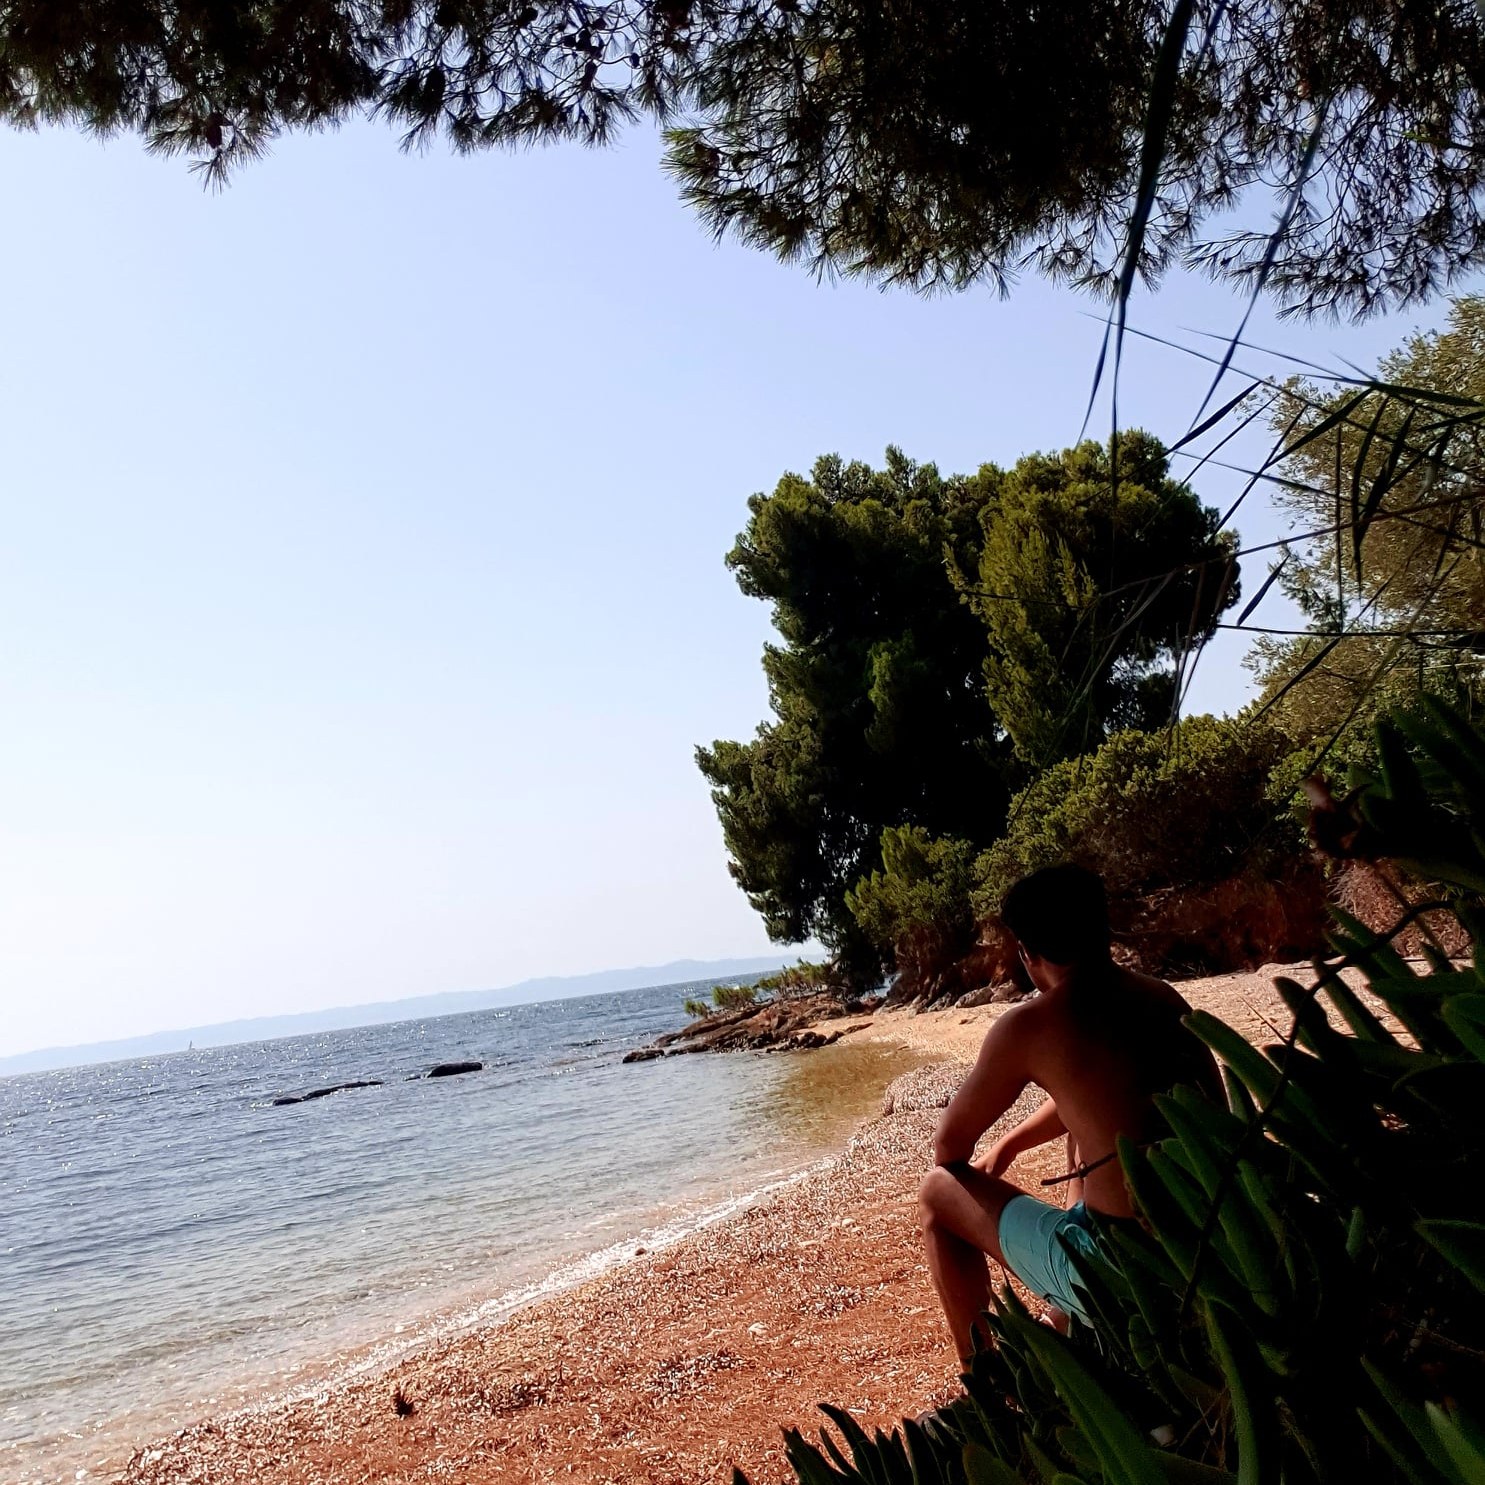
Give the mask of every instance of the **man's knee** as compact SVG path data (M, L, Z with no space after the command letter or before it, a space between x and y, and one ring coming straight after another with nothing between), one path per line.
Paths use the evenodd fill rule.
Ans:
M959 1191L959 1183L951 1172L944 1167L936 1165L928 1171L920 1184L918 1195L919 1225L926 1230L937 1222L944 1210L948 1200Z

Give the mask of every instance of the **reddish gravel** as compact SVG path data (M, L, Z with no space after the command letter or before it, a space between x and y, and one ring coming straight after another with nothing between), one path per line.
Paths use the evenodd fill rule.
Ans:
M818 1429L820 1399L846 1407L867 1425L885 1425L948 1400L957 1389L956 1366L921 1255L915 1223L915 1190L929 1153L936 1112L957 1084L998 1006L973 1011L883 1016L855 1037L894 1040L956 1059L900 1077L888 1091L891 1112L860 1129L838 1160L728 1220L520 1312L505 1323L437 1343L383 1373L341 1382L306 1400L277 1402L199 1424L138 1452L121 1477L129 1485L237 1482L265 1485L440 1480L464 1482L574 1480L649 1485L728 1481L736 1464L758 1485L793 1480L784 1460L781 1426ZM1213 1010L1260 1043L1288 1019L1270 981L1278 965L1181 986L1193 1003ZM1060 1145L1025 1156L1012 1173L1028 1185L1059 1168ZM1032 1093L998 1127L1023 1118L1041 1095Z

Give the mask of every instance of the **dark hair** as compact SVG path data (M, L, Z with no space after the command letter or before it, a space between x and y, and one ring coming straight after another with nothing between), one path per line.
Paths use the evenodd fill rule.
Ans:
M1042 869L1018 880L1005 894L999 915L1005 925L1029 952L1057 964L1072 964L1105 959L1109 951L1110 937L1106 890L1099 874L1075 865L1067 864Z

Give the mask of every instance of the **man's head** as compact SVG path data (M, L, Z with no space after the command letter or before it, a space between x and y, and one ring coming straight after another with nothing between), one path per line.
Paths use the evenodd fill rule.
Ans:
M1042 869L1017 881L1007 892L1001 906L1000 918L1018 941L1033 979L1040 983L1038 960L1054 972L1108 961L1110 942L1106 890L1097 873L1071 864Z

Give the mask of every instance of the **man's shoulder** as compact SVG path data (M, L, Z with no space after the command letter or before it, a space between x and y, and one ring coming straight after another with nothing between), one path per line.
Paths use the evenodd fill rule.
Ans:
M1003 1046L1022 1040L1040 1017L1043 998L1038 995L1021 1002L1004 1007L991 1023L982 1042L983 1046Z
M1183 996L1166 980L1130 969L1121 968L1119 972L1122 982L1127 988L1170 1005L1174 1009L1189 1010L1190 1006Z
M1034 1042L1046 1032L1044 1026L1049 1010L1049 1002L1045 996L1037 994L1026 1000L1006 1007L996 1019L988 1031L985 1042L1006 1049Z
M1138 970L1128 970L1122 968L1118 972L1122 981L1132 989L1144 990L1149 995L1158 995L1162 999L1182 999L1181 992L1167 980L1162 980L1154 974L1143 974Z

